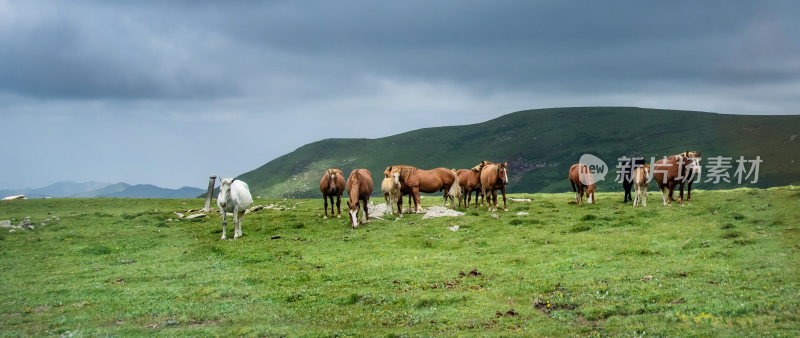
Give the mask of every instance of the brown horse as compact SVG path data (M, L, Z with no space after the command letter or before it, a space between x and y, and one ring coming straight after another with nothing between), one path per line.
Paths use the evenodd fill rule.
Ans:
M687 156L694 158L688 172L687 179L686 178L687 194L686 201L689 201L691 198L691 194L692 184L699 176L701 172L701 168L700 164L701 160L701 154L693 151L688 151L682 154L672 155L675 156L679 156L684 154ZM674 201L675 199L671 193L670 198Z
M481 169L480 175L481 189L485 199L489 204L489 211L497 211L497 189L501 189L504 205L504 211L508 211L506 201L506 193L505 188L508 183L508 173L507 162L497 164L488 164Z
M371 195L373 191L373 181L370 171L366 169L354 169L349 176L346 183L346 187L349 197L348 205L351 222L354 229L358 227L358 223L369 223L368 204ZM363 207L365 218L365 222L360 222L358 215L360 203Z
M468 208L471 201L471 196L472 192L475 192L475 197L476 201L475 208L478 209L478 204L479 196L481 196L481 192L480 171L472 169L461 169L457 171L458 180L463 191L462 198L459 202L460 206L462 199L466 208Z
M401 191L403 195L410 194L414 201L416 212L422 212L419 196L419 192L432 193L444 190L443 206L450 196L458 196L460 188L457 177L455 172L446 168L437 168L429 170L423 170L407 165L393 165L387 167L384 173L387 178L394 173L399 173L399 180L401 184ZM402 198L398 204L398 209L402 210ZM451 207L454 207L454 202L451 202Z
M582 202L584 191L588 200L586 201L590 204L594 204L595 200L594 196L595 186L594 179L587 165L585 164L580 164L576 163L571 166L569 170L568 177L573 191L575 195L575 202L580 205Z
M343 173L340 169L327 169L320 182L319 188L323 196L325 212L324 218L327 218L328 214L328 198L330 198L331 210L331 216L334 216L334 197L336 197L336 207L338 211L337 217L341 217L341 209L340 207L341 197L345 189L345 179Z
M653 177L662 193L663 205L667 206L671 204L672 198L676 185L679 185L680 195L679 194L680 205L683 206L684 184L694 177L695 170L699 167L701 153L687 151L681 154L675 155L656 161L652 167Z

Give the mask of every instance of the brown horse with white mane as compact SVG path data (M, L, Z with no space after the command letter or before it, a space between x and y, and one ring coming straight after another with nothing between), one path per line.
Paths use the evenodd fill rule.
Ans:
M337 217L341 217L341 209L340 207L341 197L345 189L345 179L343 173L340 169L327 169L325 173L320 181L319 188L323 196L325 212L324 218L327 218L328 214L328 198L330 199L331 209L331 216L334 216L334 197L336 197L336 207L338 211Z
M387 167L384 173L387 178L394 173L399 173L399 180L401 184L401 191L404 195L409 193L413 198L416 212L421 212L422 210L420 203L419 192L432 193L444 190L444 205L450 196L457 196L461 193L456 173L450 169L444 168L437 168L429 170L424 170L406 165L393 165ZM402 210L402 197L398 203L398 209ZM451 207L454 207L454 202L451 202Z
M504 205L504 211L508 211L506 201L506 193L505 188L508 183L508 173L507 162L497 164L486 164L481 170L480 175L481 189L485 199L489 204L489 211L497 210L497 190L501 189Z
M351 222L354 229L358 227L358 223L369 223L368 205L369 199L373 191L373 181L370 171L366 169L354 169L349 176L346 183L346 189L348 192L349 198L348 205ZM365 222L360 222L358 215L359 209L359 203L363 208L365 218Z
M667 206L671 205L672 196L676 186L679 185L680 193L679 198L681 207L683 206L684 184L694 178L694 173L699 170L701 154L693 151L688 151L677 155L673 155L655 162L652 168L653 173L653 177L662 193L663 205Z

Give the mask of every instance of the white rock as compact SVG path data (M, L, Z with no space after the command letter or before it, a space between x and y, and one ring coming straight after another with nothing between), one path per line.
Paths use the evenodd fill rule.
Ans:
M13 196L9 196L2 199L2 200L6 201L7 200L11 200L26 199L24 195L15 195Z
M530 202L533 200L529 199L521 199L513 198L509 198L510 201L515 202Z
M185 219L193 219L209 217L207 215L202 213L197 213L199 214L193 214L185 217Z
M178 217L179 218L183 218L186 216L183 214L178 212L174 212Z
M439 217L452 216L450 217L457 216L461 216L465 215L465 213L438 206L434 206L427 209L425 215L423 215L422 219L435 218Z
M391 214L391 211L389 207L386 203L382 203L377 205L373 205L371 200L368 204L368 209L370 217L380 217L386 215Z
M530 214L526 212L519 212L517 213L516 214L516 215L521 216L526 216Z
M448 227L449 230L454 232L458 230L459 229L459 225L455 225L451 227Z

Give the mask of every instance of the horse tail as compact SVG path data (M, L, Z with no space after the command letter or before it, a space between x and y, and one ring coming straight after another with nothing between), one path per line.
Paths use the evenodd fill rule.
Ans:
M461 196L462 192L462 190L455 169L451 169L454 179L453 183L450 188L448 192L448 195L454 198L459 197Z

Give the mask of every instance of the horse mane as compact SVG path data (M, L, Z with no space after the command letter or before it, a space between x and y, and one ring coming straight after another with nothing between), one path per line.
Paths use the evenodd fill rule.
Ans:
M412 166L406 165L396 165L392 166L392 172L397 172L399 173L401 178L405 178L404 179L419 169L417 168Z
M471 169L471 170L480 172L486 166L494 164L495 163L488 161L484 160L472 168Z

